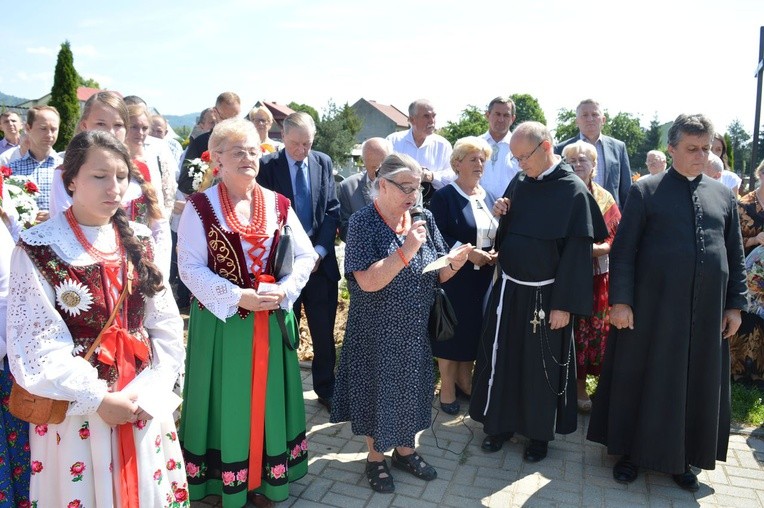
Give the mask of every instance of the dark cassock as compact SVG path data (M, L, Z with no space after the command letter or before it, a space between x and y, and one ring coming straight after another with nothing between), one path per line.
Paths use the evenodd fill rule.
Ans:
M730 426L730 364L728 343L721 335L723 309L742 309L747 302L743 250L735 196L722 184L702 174L691 181L671 167L666 173L641 180L632 187L610 254L610 304L627 304L633 309L634 330L611 328L598 389L595 394L587 439L607 445L608 454L627 455L639 466L671 474L683 473L687 464L706 469L714 469L716 460L725 460Z
M534 180L520 172L512 181L503 195L511 200L510 209L500 220L496 243L499 256L497 274L487 307L474 371L470 415L475 420L483 423L485 433L490 435L516 431L531 439L552 441L555 432L565 434L575 431L577 423L575 352L573 342L573 314L590 315L592 311L592 244L606 238L607 230L597 203L584 184L566 163L558 163L551 173ZM552 309L571 313L570 323L562 329L550 330L548 321Z

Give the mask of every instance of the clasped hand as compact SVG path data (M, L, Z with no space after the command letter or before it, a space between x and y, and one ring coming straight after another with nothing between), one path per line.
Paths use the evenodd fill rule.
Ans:
M280 288L272 292L261 294L253 289L243 289L238 305L243 308L252 311L258 311L275 310L279 308L281 302L286 296L284 291Z
M137 395L120 392L108 392L97 409L97 414L109 425L113 426L136 422L138 420L147 420L153 418L136 404Z

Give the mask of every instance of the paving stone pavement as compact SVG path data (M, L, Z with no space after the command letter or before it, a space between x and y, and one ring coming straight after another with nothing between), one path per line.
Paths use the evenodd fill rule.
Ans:
M501 451L491 454L482 452L480 445L484 436L481 425L464 416L464 402L461 415L453 417L433 409L434 425L418 435L418 452L438 470L438 479L427 483L398 470L392 470L396 488L394 494L377 494L370 489L364 474L365 439L353 435L349 424L329 424L327 411L319 404L312 389L310 371L303 368L302 372L310 453L308 476L291 485L289 499L276 507L312 508L316 507L373 508L393 507L414 508L444 507L463 508L485 506L494 508L519 506L538 507L612 507L623 508L639 506L662 507L764 507L764 431L731 434L727 462L717 462L716 470L699 472L700 490L695 494L680 490L666 474L643 471L633 484L624 487L612 480L612 467L617 459L606 454L603 446L585 441L585 433L588 417L579 415L578 432L564 436L559 435L550 443L548 457L538 464L526 464L522 459L525 439L521 437L505 444ZM222 507L219 497L210 496L203 501L191 503L192 508Z

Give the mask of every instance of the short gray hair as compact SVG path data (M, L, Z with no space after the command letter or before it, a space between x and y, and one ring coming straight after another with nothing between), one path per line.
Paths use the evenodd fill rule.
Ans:
M313 136L315 136L316 128L314 120L308 113L302 112L295 112L286 117L283 122L283 134L286 135L293 129L300 129L308 131Z
M412 175L421 179L422 175L422 169L419 163L414 159L406 154L396 153L392 153L385 158L377 172L377 177L374 181L371 194L376 197L379 191L379 183L380 179L392 180L395 175L402 173L411 173Z
M417 108L421 106L424 107L433 107L432 103L426 99L417 99L410 104L408 109L408 113L409 117L415 116Z

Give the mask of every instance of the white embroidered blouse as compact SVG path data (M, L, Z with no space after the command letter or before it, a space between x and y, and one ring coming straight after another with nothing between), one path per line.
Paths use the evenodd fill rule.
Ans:
M16 246L12 255L7 317L9 366L17 382L33 394L71 401L67 415L83 415L95 413L109 389L105 380L99 379L96 369L80 356L74 356L74 343L65 322L55 307L56 293L22 248ZM185 349L183 339L183 323L170 290L165 291L145 300L144 326L150 338L153 352L152 368L157 370L163 385L157 389L171 391L185 358ZM21 238L30 245L49 245L62 260L75 267L96 263L79 243L62 213L43 223L21 233ZM108 252L116 248L115 233L111 225L97 227L81 226L85 236L95 248ZM142 224L130 223L136 235L151 238L151 232Z

